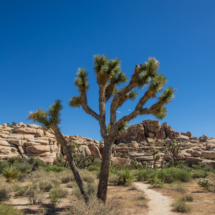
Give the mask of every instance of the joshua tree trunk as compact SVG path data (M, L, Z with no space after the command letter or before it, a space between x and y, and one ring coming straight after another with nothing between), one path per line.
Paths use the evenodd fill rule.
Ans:
M154 158L153 157L154 161L153 167L155 170L156 159Z
M97 195L98 199L100 199L105 203L107 198L107 194L108 178L110 165L111 159L112 146L112 142L108 142L110 141L104 139L104 151L102 159L102 163L100 175L99 180L98 190Z
M60 130L57 125L53 126L52 127L57 140L65 150L66 154L67 160L73 173L77 184L84 198L86 203L89 201L89 197L84 188L82 180L80 177L78 170L76 166L72 155L70 151L70 149L67 143L67 142L60 131Z

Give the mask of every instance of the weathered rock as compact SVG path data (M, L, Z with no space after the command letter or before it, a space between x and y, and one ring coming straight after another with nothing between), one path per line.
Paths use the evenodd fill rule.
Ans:
M91 154L94 158L95 159L101 159L102 158L98 147L93 144L89 144L88 146L91 152Z
M110 160L112 160L114 165L119 164L129 164L130 163L130 159L124 158L114 157Z
M203 159L202 163L205 163L209 166L215 169L215 161L206 159Z
M136 141L132 141L126 145L129 147L139 148L137 147L139 146L138 143Z
M189 164L198 164L196 163L202 162L203 159L202 159L198 157L186 157L186 162Z
M91 152L88 146L84 145L81 145L80 148L80 150L82 150L85 156L90 156L91 154Z
M50 152L50 146L40 145L32 145L34 146L30 146L26 147L27 154L28 153L32 153L37 154L45 152Z
M215 151L203 151L202 153L202 157L208 159L215 159Z

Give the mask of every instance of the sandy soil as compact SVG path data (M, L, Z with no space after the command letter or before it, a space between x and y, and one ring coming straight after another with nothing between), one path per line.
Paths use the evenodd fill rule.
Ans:
M147 196L150 201L148 203L149 210L148 215L158 215L156 214L163 215L175 215L178 214L171 211L173 209L171 208L172 200L168 197L163 195L158 192L153 190L154 189L150 189L148 184L140 183L141 182L136 182L134 183L136 187L144 191L145 195Z

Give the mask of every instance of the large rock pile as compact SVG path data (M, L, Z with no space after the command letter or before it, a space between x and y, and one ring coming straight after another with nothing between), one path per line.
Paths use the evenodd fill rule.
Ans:
M64 151L58 143L52 131L48 131L44 130L40 126L33 124L27 124L19 123L12 127L11 127L6 124L0 125L0 160L5 159L12 157L20 156L27 158L34 156L46 162L52 163L59 157L60 153L64 153ZM101 158L101 154L100 154L98 141L87 138L83 138L77 135L75 136L70 136L64 135L64 136L68 142L75 142L79 144L83 151L87 155L91 155L96 158Z
M204 135L199 138L195 137L189 132L184 133L182 132L180 133L175 131L169 126L164 122L161 126L157 120L146 120L140 123L131 126L125 131L120 134L115 142L118 145L114 145L114 155L113 160L119 161L115 158L120 158L129 157L130 159L134 158L138 161L142 163L145 161L149 163L153 163L153 158L151 154L152 149L157 149L161 158L160 161L164 159L167 161L171 160L172 158L168 156L164 157L165 145L166 142L175 140L181 143L181 148L180 152L178 156L178 160L182 160L189 164L196 164L200 162L206 163L214 168L215 168L215 138L210 139Z

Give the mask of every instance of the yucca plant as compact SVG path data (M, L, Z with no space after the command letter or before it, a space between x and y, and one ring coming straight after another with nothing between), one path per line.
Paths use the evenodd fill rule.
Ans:
M121 170L120 172L119 170L118 177L118 185L125 185L125 184L129 185L133 182L134 178L134 175L130 172L132 171L126 170Z
M11 182L12 180L17 178L19 173L19 169L16 168L12 166L4 168L2 172L4 177L7 179L7 182Z

